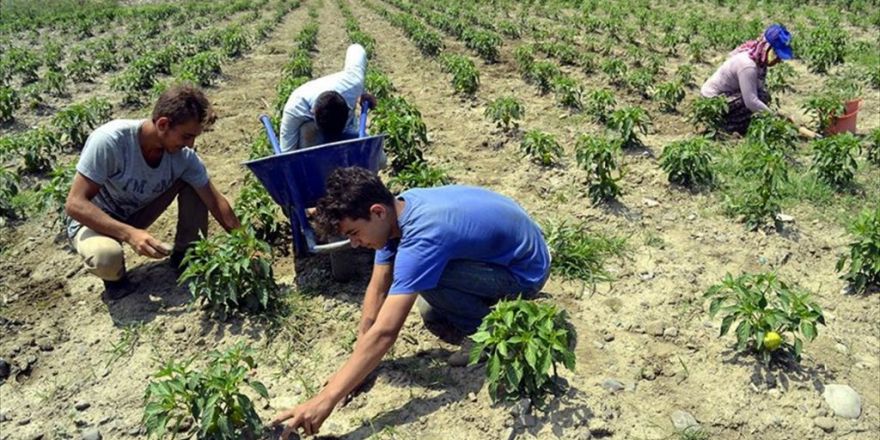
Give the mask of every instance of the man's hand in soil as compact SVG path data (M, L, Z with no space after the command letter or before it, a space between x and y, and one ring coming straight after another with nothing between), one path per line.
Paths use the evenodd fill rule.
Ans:
M157 240L145 230L139 229L133 229L129 234L126 241L139 255L145 256L157 259L164 258L167 254L161 242Z
M280 438L284 440L291 438L291 435L297 433L299 428L303 429L305 435L316 435L325 420L330 414L333 408L333 402L324 398L319 394L305 403L284 411L275 417L270 424L273 426L280 425L284 428Z

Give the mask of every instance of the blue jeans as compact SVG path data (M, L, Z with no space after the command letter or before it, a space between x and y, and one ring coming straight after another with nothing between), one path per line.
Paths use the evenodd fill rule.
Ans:
M502 299L513 299L519 296L525 299L533 299L546 282L547 276L536 286L524 287L508 269L503 266L470 260L452 260L447 265L436 287L421 293L417 304L426 328L446 342L457 344L466 336L474 333L484 318L490 311L490 307Z

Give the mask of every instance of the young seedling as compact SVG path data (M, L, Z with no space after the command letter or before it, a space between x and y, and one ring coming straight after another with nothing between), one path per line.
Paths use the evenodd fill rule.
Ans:
M411 188L425 188L446 185L450 183L449 177L443 169L429 165L425 162L417 162L407 166L391 178L389 179L388 184L398 192L401 192Z
M14 119L14 112L20 107L21 103L18 93L11 87L0 86L0 122L7 122Z
M267 389L262 383L251 378L250 374L257 366L254 357L255 352L240 342L225 352L211 351L206 367L202 370L192 369L193 359L181 362L170 360L153 376L157 379L149 384L145 392L143 422L149 437L163 438L168 434L174 436L180 431L187 437L194 436L199 439L231 440L257 437L263 430L262 422L250 398L242 392L245 385L264 399L268 399Z
M0 218L11 220L18 219L21 214L21 209L14 201L15 197L19 194L20 186L19 188L20 179L18 175L5 169L4 167L0 167Z
M240 222L253 228L254 233L258 239L270 243L276 243L288 232L288 227L283 222L278 220L278 211L277 206L264 187L248 173L235 205Z
M561 106L574 110L581 110L583 106L582 100L583 92L583 87L573 79L563 74L561 74L553 80L553 89L557 96L557 100Z
M719 336L724 336L733 326L737 339L736 349L740 351L748 348L760 355L765 365L771 361L773 353L780 348L789 353L796 361L800 361L804 341L813 341L818 334L817 325L825 325L824 315L818 304L811 300L810 294L790 287L774 273L762 273L760 274L744 274L735 278L728 273L720 284L714 285L704 294L704 299L710 301L709 314L713 318L720 313L722 320Z
M748 142L765 145L771 149L787 153L793 152L796 148L798 139L798 134L797 129L793 123L776 115L765 112L754 116L749 126L746 136Z
M517 299L500 301L484 319L477 331L471 338L475 342L470 354L470 364L476 364L485 351L488 358L486 373L490 397L494 400L516 400L527 397L538 403L543 403L548 393L559 391L559 386L554 380L557 376L557 363L572 371L575 367L575 356L572 348L574 336L571 332L565 312L558 310L554 304Z
M684 98L685 94L684 87L677 81L670 81L658 85L651 93L652 97L655 101L659 102L661 110L672 113L675 112L678 105Z
M667 173L669 182L680 185L690 187L705 185L711 185L714 179L711 163L712 159L710 154L711 144L709 140L701 137L674 142L665 147L660 157L660 166Z
M831 94L824 94L822 95L815 95L811 97L803 107L804 112L810 116L816 130L822 133L826 133L828 128L830 127L834 120L844 114L845 108L843 100L836 96Z
M876 166L880 167L880 126L871 131L870 135L866 138L867 144L865 149L866 153L866 159L871 163Z
M588 192L594 205L618 198L622 192L618 182L623 178L623 172L620 163L621 143L619 139L612 139L596 137L588 135L581 135L576 144L576 158L578 165L588 173L589 188Z
M533 161L544 166L550 166L557 162L562 157L563 151L562 147L551 134L537 130L531 130L525 134L520 146L520 149L523 155L528 157Z
M811 167L816 173L819 180L840 190L851 184L858 166L856 157L861 147L858 139L850 133L844 133L813 141L813 162Z
M610 281L613 277L604 267L606 258L614 256L621 258L625 257L627 250L625 238L614 237L591 231L585 222L572 224L564 221L550 221L541 226L553 259L552 272L566 279L583 281L595 287L598 282Z
M748 182L740 194L728 199L728 213L739 216L749 230L755 230L766 222L771 221L775 222L776 216L781 210L780 203L782 196L782 187L788 180L788 167L783 152L764 143L748 142L743 149L741 164L738 174Z
M444 71L453 75L452 82L455 92L465 95L473 97L479 86L479 74L473 62L469 58L456 54L446 54L441 57L441 61Z
M505 96L497 99L489 103L486 108L484 115L497 125L496 126L509 133L515 130L519 127L519 122L523 117L525 112L523 106L519 100L512 96Z
M849 245L849 255L841 256L836 265L837 272L844 272L840 277L849 283L854 294L864 293L870 285L880 289L880 206L863 210L850 227L850 231L854 239Z
M626 107L614 111L609 118L607 124L608 128L616 132L621 139L623 148L633 148L643 146L642 140L639 137L638 133L647 134L652 122L648 113L643 109L639 107Z
M186 268L179 278L179 284L187 285L195 300L206 305L223 319L234 311L258 312L269 308L277 301L279 290L275 282L270 259L272 251L268 244L257 239L251 231L242 227L225 234L219 234L199 240L187 252L182 264Z
M693 123L698 129L702 133L711 138L716 137L721 131L723 122L728 110L726 99L722 96L711 98L697 98L693 103L692 109L688 120Z
M586 106L586 112L594 118L597 122L604 123L609 117L611 112L616 105L616 100L612 91L607 89L597 89L587 93Z
M401 97L393 97L380 102L373 114L372 126L377 132L386 134L385 148L390 157L391 174L395 174L401 171L408 165L424 161L423 154L423 149L428 143L426 126L418 109Z

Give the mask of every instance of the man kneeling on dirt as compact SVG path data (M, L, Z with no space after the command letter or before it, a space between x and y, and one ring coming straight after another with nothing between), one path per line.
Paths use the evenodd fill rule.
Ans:
M416 301L426 328L445 341L458 344L475 331L492 306L502 299L518 297L535 298L549 276L550 256L540 228L517 203L506 197L482 188L455 185L426 189L412 189L394 197L375 174L362 168L343 168L333 172L328 179L326 196L318 202L316 224L326 233L340 232L348 237L353 245L376 249L372 276L366 291L357 342L351 358L330 379L320 393L305 403L281 413L273 420L273 424L284 424L283 439L302 427L307 435L315 434L337 403L354 390L378 364L395 341L412 306ZM466 365L470 344L463 344L462 350L449 357L451 366Z
M226 230L239 227L239 221L228 202L211 183L204 165L193 149L195 140L216 118L207 99L199 88L185 85L170 88L161 95L154 107L151 120L115 120L98 127L88 138L76 168L77 172L67 198L65 208L70 220L67 230L72 245L83 259L88 270L105 281L107 299L118 299L131 292L127 282L122 242L127 243L140 255L158 259L170 255L170 263L177 270L189 245L207 231L209 210ZM165 211L175 197L178 201L178 221L173 250L145 230Z
M363 92L367 66L367 55L365 50L360 44L352 44L347 50L343 70L305 83L292 92L285 105L280 126L280 146L282 153L331 142L339 141L349 137L356 137L357 131L354 109L360 100L368 101L371 108L375 108L376 100L372 95Z

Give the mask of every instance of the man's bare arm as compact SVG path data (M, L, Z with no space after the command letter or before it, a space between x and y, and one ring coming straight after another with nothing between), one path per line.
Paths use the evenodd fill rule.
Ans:
M111 237L129 244L138 254L154 258L163 258L165 254L161 242L152 237L147 231L130 226L111 217L91 201L102 187L80 173L76 173L65 203L65 211L69 216L83 225L101 234Z
M393 280L393 264L382 265L378 264L374 264L371 278L365 293L361 320L358 327L358 337L360 338L374 323L385 300Z
M194 189L208 209L221 226L227 231L240 227L240 222L228 201L216 188L210 180L208 184L200 188Z

